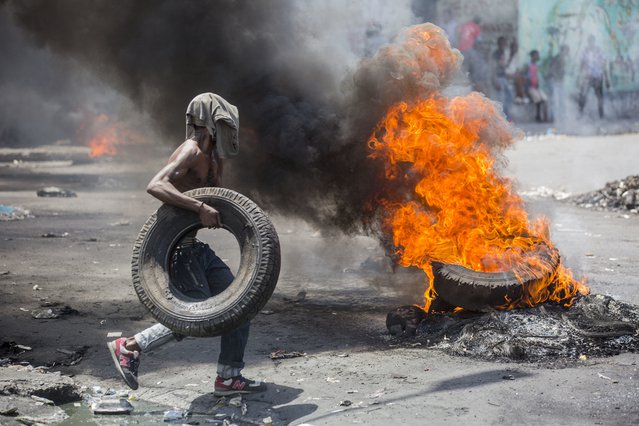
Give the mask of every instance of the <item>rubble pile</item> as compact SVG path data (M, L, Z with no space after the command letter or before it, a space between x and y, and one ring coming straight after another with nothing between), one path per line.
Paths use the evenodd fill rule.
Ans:
M0 424L7 425L25 425L58 424L69 417L59 405L79 400L81 396L80 389L70 377L64 376L58 372L48 372L46 367L34 367L30 365L12 365L7 363L8 359L3 359L0 368ZM18 347L22 345L4 345L8 347Z
M620 302L610 297L601 295L591 295L580 297L570 309L555 305L541 305L534 308L478 314L469 312L429 315L419 325L416 338L423 346L441 349L452 355L467 356L490 360L515 361L554 361L558 359L586 359L591 356L609 356L628 351L633 352L639 350L639 307Z
M639 175L632 175L622 179L606 183L603 189L573 196L569 200L573 203L582 207L603 210L625 210L635 213L639 212Z

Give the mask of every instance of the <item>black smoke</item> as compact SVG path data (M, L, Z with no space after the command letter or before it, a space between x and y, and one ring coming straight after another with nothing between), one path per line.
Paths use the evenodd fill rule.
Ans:
M456 62L443 69L431 72L427 63L425 75L415 80L396 61L398 55L410 56L410 52L386 51L357 63L356 54L344 48L335 22L344 21L343 27L347 29L349 17L336 14L340 7L334 7L321 16L308 16L324 12L317 2L298 2L290 0L248 1L221 0L203 1L141 0L122 2L107 0L23 0L7 4L15 20L41 47L69 60L76 61L128 98L141 111L147 114L166 140L176 145L184 138L184 111L190 99L199 93L211 91L220 94L240 109L242 155L230 162L225 184L248 195L265 208L298 216L321 225L352 231L360 228L369 219L370 207L383 180L383 167L368 158L367 141L378 120L392 102L421 95L434 95L456 69ZM394 4L409 11L395 19L409 25L410 1ZM342 11L348 15L346 4Z

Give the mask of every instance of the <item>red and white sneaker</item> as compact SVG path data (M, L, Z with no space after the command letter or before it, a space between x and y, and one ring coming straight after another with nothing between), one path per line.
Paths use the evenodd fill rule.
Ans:
M126 338L119 338L114 341L107 343L108 347L116 367L125 382L130 388L134 390L138 388L138 380L137 380L139 361L139 351L128 351L125 346Z
M266 390L266 384L260 382L247 379L240 375L232 378L224 379L218 376L215 381L215 387L214 396L223 396L235 394L249 394L262 392Z

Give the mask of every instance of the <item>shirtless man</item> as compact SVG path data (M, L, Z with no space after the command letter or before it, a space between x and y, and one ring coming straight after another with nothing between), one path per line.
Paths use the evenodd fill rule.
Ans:
M147 187L147 192L162 202L198 213L202 225L211 228L220 228L222 221L219 212L211 206L183 194L183 192L200 187L219 186L222 174L222 159L236 155L239 147L237 136L239 121L237 109L219 96L211 93L204 93L194 98L188 106L186 115L187 129L187 139L171 155L167 164L151 180ZM172 256L171 280L182 292L192 297L205 299L221 292L228 287L233 280L233 276L227 265L205 244L197 240L194 233L183 238ZM241 393L263 392L267 387L259 382L246 379L240 373L244 365L243 358L249 332L249 322L221 336L221 343L214 394L219 396ZM133 389L138 389L137 374L140 354L170 341L183 338L163 325L157 324L131 337L118 339L107 343L117 369L128 386Z

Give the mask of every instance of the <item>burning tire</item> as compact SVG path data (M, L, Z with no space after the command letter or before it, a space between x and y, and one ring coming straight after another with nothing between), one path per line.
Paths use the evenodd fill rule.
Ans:
M226 290L219 294L204 300L193 299L181 293L171 284L168 271L172 253L177 243L189 232L202 228L198 214L168 205L161 206L144 224L135 242L132 259L133 284L139 298L156 320L180 334L202 337L219 335L236 328L254 317L266 303L272 294L278 279L280 267L280 245L275 229L265 213L250 199L232 190L221 188L199 188L184 194L206 203L219 211L223 221L223 227L234 235L238 242L241 252L240 265L234 280Z
M542 244L537 247L535 254L541 258L550 268L529 269L519 274L521 279L518 279L514 271L485 273L474 271L461 266L434 262L433 266L435 291L444 301L471 311L487 312L506 304L506 300L517 300L522 296L524 288L528 287L547 279L551 276L559 265L560 257L558 251Z

